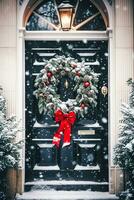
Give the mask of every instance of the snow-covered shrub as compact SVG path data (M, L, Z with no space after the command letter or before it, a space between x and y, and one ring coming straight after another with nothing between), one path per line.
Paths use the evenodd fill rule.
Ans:
M21 147L21 142L16 142L16 136L19 130L18 125L19 127L19 123L14 116L7 118L6 115L5 111L6 109L6 102L1 93L0 96L0 171L2 171L10 167L17 167L20 159L20 155L19 150Z
M16 140L17 133L22 130L19 129L19 122L17 121L15 116L13 116L9 118L6 117L6 101L2 94L2 88L0 88L0 200L2 199L3 200L5 199L5 195L4 195L6 187L7 187L6 178L6 171L10 168L16 168L19 166L20 156L20 149L22 146L22 141L18 142Z
M127 185L126 183L127 190L123 193L121 195L121 199L129 200L134 199L134 83L131 78L128 81L128 85L132 88L131 89L129 97L129 101L128 104L122 104L121 110L123 117L123 118L120 123L120 134L118 140L118 142L115 148L115 153L114 162L119 166L124 169L127 174L128 178Z
M12 117L7 119L4 114L0 111L0 171L2 171L10 167L18 167L18 164L20 159L20 155L19 150L21 146L21 142L15 142L16 136L19 130L17 129L18 125L18 122L17 122L15 117Z

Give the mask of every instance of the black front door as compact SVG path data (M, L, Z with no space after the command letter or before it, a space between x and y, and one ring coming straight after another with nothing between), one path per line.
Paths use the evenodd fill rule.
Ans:
M108 184L102 184L101 182L108 182L108 99L107 94L103 93L102 88L104 86L108 86L108 41L83 41L26 41L26 48L25 56L26 64L25 72L26 82L26 123L26 163L25 167L26 171L26 185L28 188L27 181L36 181L41 179L46 180L64 180L68 181L72 180L81 181L93 181L97 183L98 190L108 190ZM101 74L100 75L98 86L99 91L97 101L97 106L94 111L88 113L81 123L77 122L73 127L71 145L62 148L62 141L59 150L52 143L53 135L58 126L48 119L44 120L44 116L39 114L38 110L37 101L33 94L34 89L34 81L36 76L43 67L45 61L59 55L70 56L76 58L79 62L84 61L89 64L94 71ZM61 98L63 100L66 92L66 98L70 97L70 90L65 90L64 81L66 80L62 79L59 89ZM91 185L87 187L93 190L97 187L91 184ZM70 87L73 87L73 83L70 83Z

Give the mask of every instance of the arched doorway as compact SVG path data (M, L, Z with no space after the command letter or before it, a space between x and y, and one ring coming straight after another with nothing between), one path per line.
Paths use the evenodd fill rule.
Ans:
M33 3L34 9L29 10L26 16L25 22L26 28L25 38L26 56L26 85L26 142L26 189L31 188L35 183L41 179L55 181L53 180L63 181L85 181L84 187L93 190L99 190L104 191L108 190L108 97L101 93L101 89L104 85L108 87L108 38L106 32L106 28L108 25L108 21L102 16L107 16L98 9L98 5L94 5L92 1L87 0L86 3L81 1L82 2L77 5L78 1L74 2L75 7L78 6L73 25L75 28L80 23L90 17L93 16L92 20L79 27L78 29L69 32L58 31L49 23L52 20L53 25L58 25L58 17L56 17L55 2L49 1L41 1L39 5ZM52 133L55 130L50 127L49 131L42 125L36 124L36 111L34 97L32 96L34 88L34 82L35 76L43 65L44 60L46 60L56 55L61 55L65 54L77 58L80 63L83 60L91 65L92 68L97 72L101 73L99 84L99 90L97 112L93 117L95 120L87 129L80 127L75 129L73 140L73 146L69 149L60 150L60 158L58 155L58 159L52 159L57 157L57 152L51 143L52 141ZM67 157L70 165L66 167L65 157ZM78 188L83 187L81 182L79 182L79 187ZM96 120L99 125L95 126L94 127ZM69 189L76 186L69 185ZM80 15L83 11L86 15ZM93 158L91 163L89 156ZM48 22L42 20L47 18ZM48 134L44 134L45 130ZM93 185L90 181L94 181ZM27 184L28 181L32 182Z

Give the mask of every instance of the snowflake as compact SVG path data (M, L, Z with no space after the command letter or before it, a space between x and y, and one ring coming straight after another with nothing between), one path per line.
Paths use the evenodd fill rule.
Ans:
M107 118L103 117L102 120L103 123L107 123Z
M108 56L108 53L107 52L103 55Z
M26 71L25 75L26 74L27 77L29 75L29 71Z

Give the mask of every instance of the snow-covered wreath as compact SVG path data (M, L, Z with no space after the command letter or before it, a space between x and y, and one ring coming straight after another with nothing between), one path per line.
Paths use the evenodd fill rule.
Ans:
M44 67L37 76L35 80L35 85L36 89L34 92L34 94L38 100L38 104L39 112L41 113L48 114L52 116L54 116L55 111L58 109L62 110L63 113L68 113L71 111L75 112L79 118L84 116L88 111L89 106L94 108L97 104L97 95L98 91L97 89L97 85L99 74L95 73L90 67L89 65L85 64L85 62L79 62L75 59L70 57L60 56L57 57L51 59L47 61L46 62L44 66ZM65 102L61 101L60 96L61 95L57 93L58 89L58 85L60 81L63 76L67 76L72 79L74 80L75 86L72 90L76 91L76 95L75 99L69 99Z

